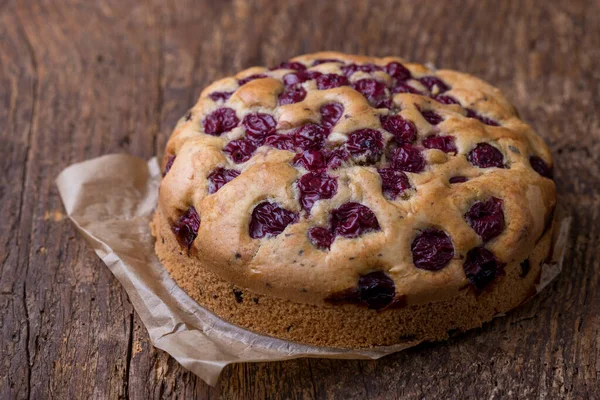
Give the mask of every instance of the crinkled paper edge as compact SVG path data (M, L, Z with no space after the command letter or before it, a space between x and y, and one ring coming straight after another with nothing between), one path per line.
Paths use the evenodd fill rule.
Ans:
M215 385L222 370L228 363L284 360L302 357L349 359L375 359L417 345L419 341L365 350L344 350L304 345L256 334L227 323L200 306L175 284L154 253L153 239L150 233L149 222L157 202L161 172L156 158L146 161L129 155L118 154L104 156L69 166L59 174L56 182L68 216L126 290L133 306L147 330L153 345L167 352L186 368L193 372L210 385ZM543 266L540 281L536 288L538 293L560 273L571 219L562 217L554 242L552 260Z

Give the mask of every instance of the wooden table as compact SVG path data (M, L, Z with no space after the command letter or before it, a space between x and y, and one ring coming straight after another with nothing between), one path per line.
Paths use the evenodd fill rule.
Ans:
M2 398L212 398L431 398L591 398L600 396L600 126L600 1L283 1L244 1L0 0L0 269L0 393ZM69 164L109 153L124 152L147 158L162 150L173 126L210 81L252 65L272 65L291 56L323 49L378 55L394 55L473 73L501 88L552 147L556 162L556 181L573 222L563 274L532 302L480 329L438 344L428 344L375 361L338 361L307 359L284 362L228 366L216 388L210 388L163 352L153 348L123 289L65 217L53 179Z

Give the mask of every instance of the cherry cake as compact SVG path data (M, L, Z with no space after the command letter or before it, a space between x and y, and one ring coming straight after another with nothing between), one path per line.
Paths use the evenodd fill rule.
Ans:
M378 58L326 52L296 57L271 68L255 67L211 84L203 91L197 104L179 121L166 146L158 206L152 224L158 256L178 285L201 305L227 321L254 332L301 343L339 348L361 348L442 340L452 333L473 328L519 305L534 293L543 262L550 252L553 212L556 200L550 152L540 137L526 124L498 89L470 75L450 70L437 70L394 57Z

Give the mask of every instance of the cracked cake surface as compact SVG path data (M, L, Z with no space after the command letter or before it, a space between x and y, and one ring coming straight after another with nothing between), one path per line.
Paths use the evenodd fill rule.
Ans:
M268 330L235 315L239 298L268 298L283 307L311 310L310 315L351 312L383 320L386 313L404 318L430 304L451 304L467 297L476 304L498 296L500 290L523 292L509 302L496 301L495 311L513 307L530 295L536 278L522 272L525 261L529 272L533 253L536 274L549 245L549 234L556 198L551 156L542 139L526 124L498 89L470 75L450 70L437 70L394 57L378 58L327 52L298 56L273 68L254 67L217 81L203 90L196 105L178 123L166 146L158 206L152 226L157 242L157 253L178 284L201 304L234 323L266 334L317 344L354 347L392 344L400 339L376 341L363 338L354 343L312 339L309 333L295 335ZM443 329L465 329L471 326L450 320ZM474 326L489 317L480 316ZM229 287L218 293L216 287Z

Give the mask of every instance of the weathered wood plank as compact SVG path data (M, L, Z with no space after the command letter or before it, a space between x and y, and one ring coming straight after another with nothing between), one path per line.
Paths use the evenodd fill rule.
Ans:
M45 397L146 398L508 398L591 398L598 386L600 365L600 260L599 124L600 28L599 1L546 2L536 1L479 2L350 1L340 2L301 1L203 2L184 0L138 2L69 0L62 1L10 1L0 7L0 83L2 87L0 115L1 134L0 249L0 327L2 331L0 393L5 398ZM153 348L120 286L66 221L53 183L56 174L69 163L120 150L147 158L162 150L172 127L208 82L254 64L274 64L295 54L330 49L370 54L398 54L409 59L474 73L502 88L528 121L547 139L556 156L558 184L574 220L565 271L550 288L527 305L484 327L441 344L428 344L376 361L295 360L286 362L228 366L217 388L210 388L164 353Z

